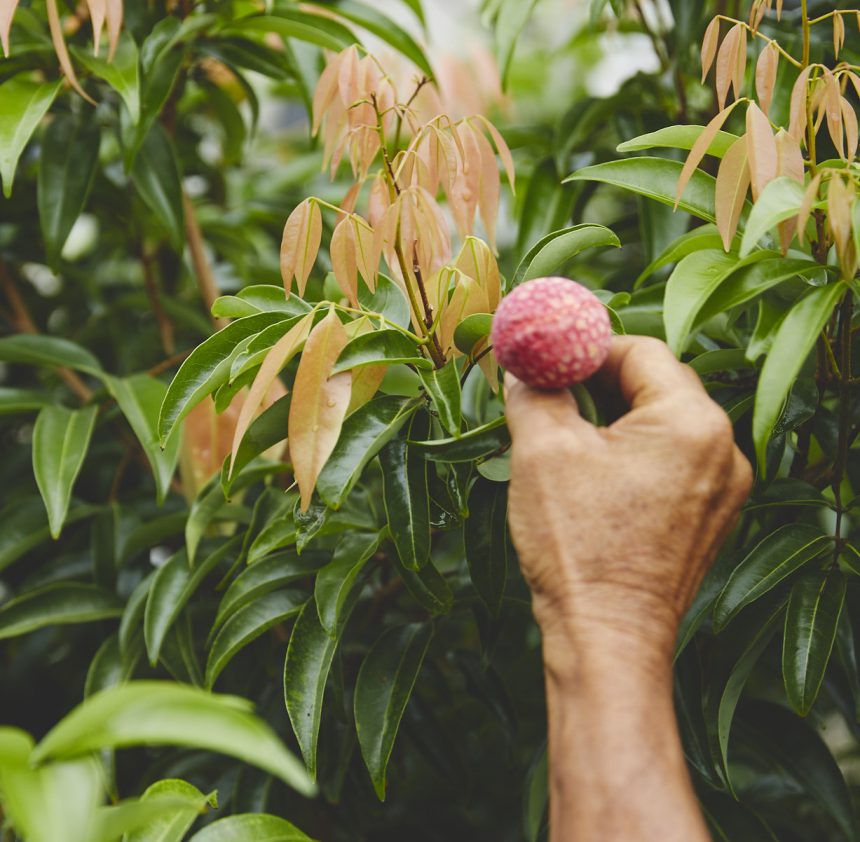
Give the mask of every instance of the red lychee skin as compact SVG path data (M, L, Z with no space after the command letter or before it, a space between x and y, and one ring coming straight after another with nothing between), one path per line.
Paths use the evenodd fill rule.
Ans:
M562 389L586 380L601 367L608 354L612 332L607 310L595 295L584 286L566 278L546 277L523 283L502 299L493 319L491 339L499 363L518 378L533 387L549 390Z

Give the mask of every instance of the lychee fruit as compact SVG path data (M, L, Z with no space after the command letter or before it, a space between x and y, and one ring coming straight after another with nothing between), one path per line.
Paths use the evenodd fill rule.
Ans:
M531 386L542 389L562 389L586 380L601 367L608 353L612 332L607 310L596 296L583 285L563 277L545 277L523 283L502 299L493 319L491 339L499 363L518 378Z

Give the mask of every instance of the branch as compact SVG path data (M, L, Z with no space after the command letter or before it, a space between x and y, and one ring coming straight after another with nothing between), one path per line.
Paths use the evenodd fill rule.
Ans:
M220 295L212 270L205 252L205 248L194 205L187 193L183 189L183 201L186 236L192 263L198 286L212 322L216 329L221 329L230 322L226 319L211 316L211 310L215 301Z
M175 349L174 334L174 327L162 304L158 280L153 270L153 257L146 252L141 244L140 257L143 270L145 288L158 324L162 347L165 354L172 355Z

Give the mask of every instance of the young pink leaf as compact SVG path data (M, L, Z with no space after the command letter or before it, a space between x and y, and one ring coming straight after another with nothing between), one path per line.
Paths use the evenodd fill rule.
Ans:
M280 256L281 273L287 293L289 294L293 276L296 278L299 294L303 294L311 270L315 261L320 246L322 229L321 214L317 203L312 199L306 199L296 207L286 222L281 245Z
M789 133L799 142L803 140L807 125L807 101L809 80L814 67L810 65L801 71L793 87L790 102L790 112Z
M495 146L500 159L501 159L511 189L515 194L515 169L513 159L509 148L496 127L487 118L482 115L476 115L475 119L482 124L489 134Z
M497 262L493 253L483 241L475 237L467 237L464 242L454 264L457 269L467 276L474 279L487 294L489 313L494 312L499 302L501 294L501 281Z
M331 371L347 340L347 335L333 307L323 320L314 327L307 339L294 382L288 424L289 449L295 478L300 492L301 511L308 510L317 478L336 445L351 397L352 378L348 371L331 377Z
M107 11L106 4L106 0L87 0L87 4L89 11L93 33L94 53L98 55L101 36L105 21Z
M354 229L348 216L337 224L332 235L329 250L333 273L336 281L352 306L357 307L358 274L356 256L356 249Z
M742 25L737 23L729 31L724 39L717 55L716 64L716 87L719 107L721 111L725 108L727 97L736 71L738 51L738 45L741 37Z
M797 217L797 224L798 238L801 245L803 245L806 233L807 223L813 207L818 199L818 193L822 178L822 173L820 172L812 178L805 191L803 199Z
M481 132L474 132L474 138L480 151L479 206L480 216L490 244L495 250L496 244L496 227L500 198L500 183L499 170L493 150L489 142Z
M314 136L318 133L322 120L338 93L339 71L340 64L343 60L344 53L339 53L330 60L320 76L315 91L312 106L312 132Z
M735 64L732 83L736 100L741 97L746 68L747 52L747 30L741 27L738 37L735 56Z
M106 19L109 44L108 55L108 61L112 61L114 57L118 44L122 27L124 10L122 0L106 0Z
M742 137L733 143L723 158L717 175L715 192L716 222L726 252L730 251L732 242L736 232L750 182L746 137Z
M705 127L693 145L689 153L681 172L676 189L675 210L677 208L684 191L690 179L726 120L737 104L737 102L720 111Z
M454 291L443 312L438 333L440 343L445 354L453 352L455 356L462 354L454 347L454 333L460 322L470 315L478 313L485 313L489 311L489 304L486 292L479 285L475 280L460 273L456 273Z
M751 102L747 111L746 118L748 156L752 187L753 201L757 200L762 191L777 176L777 149L775 139L769 121L756 103Z
M787 177L802 185L804 181L805 171L803 155L799 143L783 129L779 129L775 138L777 154L777 175ZM787 252L796 231L796 218L783 221L778 226L783 253Z
M46 5L49 28L53 45L60 65L70 84L76 92L92 105L97 103L84 91L79 82L71 62L67 47L64 38L56 0L46 0Z
M856 112L851 104L843 97L841 97L841 104L843 123L845 130L847 145L846 156L847 160L852 160L856 157L858 149L858 120Z
M759 56L756 67L755 84L760 107L765 114L769 113L777 76L779 53L775 45L771 43L765 46Z
M9 56L9 35L12 22L19 0L0 0L0 43L2 45L4 56Z
M842 118L842 102L841 91L838 79L830 70L825 68L824 73L824 87L823 102L829 134L841 159L845 157L844 136Z
M379 255L374 248L374 231L362 218L353 214L350 218L350 224L352 225L356 251L356 263L359 274L371 292L375 292L376 280L378 269Z
M715 16L711 21L706 29L701 47L702 83L704 84L715 57L719 40L720 30L720 19Z

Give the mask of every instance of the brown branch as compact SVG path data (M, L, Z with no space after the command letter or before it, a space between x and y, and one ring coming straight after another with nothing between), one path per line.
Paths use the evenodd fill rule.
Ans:
M20 332L32 335L39 335L40 333L25 303L5 266L0 263L0 280L13 313L15 325ZM83 402L87 402L93 397L93 392L78 374L69 368L59 367L57 373L75 395Z
M156 364L147 370L147 375L154 377L173 367L175 365L182 362L191 354L191 350L186 350L174 354L166 359Z
M173 324L162 304L158 279L155 274L152 255L147 253L145 248L141 245L140 256L143 272L145 288L157 322L163 351L167 355L172 355L175 351L174 328Z
M438 358L437 363L437 367L441 367L445 364L446 360L444 352L439 342L437 334L433 329L434 319L433 311L428 298L417 255L417 247L413 243L413 271L421 299L428 335L431 341L433 350Z
M197 283L208 312L216 329L221 329L229 323L227 319L211 316L211 311L215 301L220 295L212 270L205 252L204 242L194 206L188 194L183 190L183 198L186 238Z

